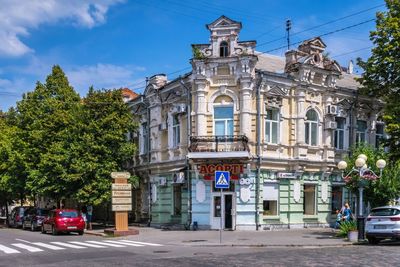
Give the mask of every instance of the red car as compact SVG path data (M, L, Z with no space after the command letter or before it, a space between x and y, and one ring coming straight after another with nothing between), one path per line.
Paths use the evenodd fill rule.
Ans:
M48 216L43 222L41 229L42 233L46 233L50 230L53 235L57 235L60 232L76 232L80 235L82 235L84 231L85 225L84 219L78 211L74 209L56 209L50 211Z

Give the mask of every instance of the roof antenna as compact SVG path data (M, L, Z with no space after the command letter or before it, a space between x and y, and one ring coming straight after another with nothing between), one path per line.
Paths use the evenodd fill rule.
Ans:
M287 50L290 50L290 32L292 24L290 19L287 19L286 22L287 39Z

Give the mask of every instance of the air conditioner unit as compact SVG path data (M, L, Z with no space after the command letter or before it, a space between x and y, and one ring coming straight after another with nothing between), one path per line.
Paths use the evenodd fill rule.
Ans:
M172 112L173 113L185 113L186 111L186 105L184 104L177 104L177 105L173 107Z
M182 170L182 172L175 173L173 176L173 183L180 184L184 183L185 181L185 174Z
M336 129L337 127L337 122L333 121L327 121L325 124L325 129Z
M167 130L168 126L167 128L167 124L168 123L164 122L160 124L159 125L159 131L162 131Z
M335 105L328 105L327 108L327 114L332 115L337 115L338 113L338 107Z
M162 186L166 186L167 185L167 181L166 177L160 177L159 180L159 185Z

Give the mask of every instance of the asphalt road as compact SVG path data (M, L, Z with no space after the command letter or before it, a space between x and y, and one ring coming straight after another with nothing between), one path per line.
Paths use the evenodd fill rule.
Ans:
M81 236L72 234L55 236L16 229L0 229L0 266L139 266L188 266L192 267L199 266L400 266L400 261L398 257L400 247L400 243L388 243L376 246L369 245L326 247L241 247L219 246L177 245L162 244L148 241L144 242L127 241L122 238L108 238L85 235Z

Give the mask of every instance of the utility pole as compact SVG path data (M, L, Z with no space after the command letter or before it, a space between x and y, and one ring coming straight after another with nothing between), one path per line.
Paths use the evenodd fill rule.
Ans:
M290 19L287 19L286 22L287 39L287 50L290 50L290 32L292 24Z

